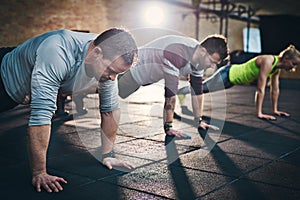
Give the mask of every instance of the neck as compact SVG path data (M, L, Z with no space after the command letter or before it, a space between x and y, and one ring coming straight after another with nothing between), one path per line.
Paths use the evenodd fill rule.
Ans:
M275 67L276 68L280 69L284 68L283 65L282 58L280 57L278 57L278 61ZM275 58L274 61L275 63Z

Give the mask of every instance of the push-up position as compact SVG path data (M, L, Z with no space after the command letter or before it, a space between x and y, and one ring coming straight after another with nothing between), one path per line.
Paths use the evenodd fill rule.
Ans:
M281 70L291 71L295 71L300 62L300 52L292 45L291 45L285 49L278 55L260 55L244 63L240 64L235 64L229 65L222 67L217 71L210 77L203 82L203 93L211 92L226 88L229 88L235 85L240 85L254 83L252 82L257 81L257 85L255 99L256 113L258 118L272 120L276 120L275 116L264 114L262 111L262 107L265 94L265 90L267 83L267 79L270 78L270 93L272 104L272 110L275 115L289 116L289 114L278 110L279 86L279 76ZM190 93L190 87L184 87L179 90L178 95L184 95Z
M168 135L174 136L182 138L188 138L183 132L175 130L172 127L173 118L176 99L176 95L178 90L179 76L190 76L190 84L193 89L192 100L193 112L196 126L203 129L212 128L212 126L202 121L202 105L203 101L202 88L202 79L205 68L213 67L228 57L229 50L228 50L226 38L220 35L210 35L202 41L200 43L192 38L172 35L168 35L157 39L143 46L138 49L139 62L128 71L119 75L118 79L119 93L120 97L125 98L137 90L141 86L152 84L164 79L165 83L165 93L164 116L163 120L165 133Z
M65 30L52 31L32 38L26 41L14 49L4 48L0 48L0 61L1 65L0 88L1 103L0 106L0 112L8 110L20 104L30 104L31 111L30 114L28 133L29 158L32 175L32 183L38 192L43 188L48 192L58 192L63 190L61 184L68 182L63 178L48 174L46 167L46 160L47 151L50 139L51 127L51 119L56 109L56 101L59 89L63 94L75 94L89 87L95 83L99 85L99 97L101 118L102 156L103 164L109 168L116 166L120 166L132 168L132 166L113 157L112 150L118 126L119 110L119 106L117 88L115 81L116 75L129 69L134 61L137 49L135 41L131 35L126 30L114 28L106 31L99 35L87 33L82 33Z

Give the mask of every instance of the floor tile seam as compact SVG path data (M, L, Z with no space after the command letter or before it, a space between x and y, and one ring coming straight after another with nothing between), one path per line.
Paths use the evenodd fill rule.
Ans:
M232 181L227 182L212 190L198 197L200 199L204 197L221 189L225 188L225 187L234 183L241 180L247 180L251 182L253 182L269 185L278 187L292 190L299 191L300 191L300 189L298 188L294 188L286 186L274 184L261 181L259 181L247 178L243 176L241 176L237 178L232 180Z
M117 184L112 183L104 179L94 179L89 182L88 182L81 184L78 185L69 189L71 191L73 191L82 187L87 186L91 184L98 183L96 182L101 182L105 184L108 184L122 188L123 188L134 191L141 193L143 193L158 197L166 199L175 200L171 198L169 198L164 196L149 192L141 190L135 189L136 188L127 187L123 185Z
M160 162L164 160L167 160L165 159L155 160L147 158L142 158L137 156L125 154L123 153L116 152L115 151L116 155L120 155L129 157L134 158L141 159L152 162Z
M286 155L286 156L293 152L298 150L300 147L297 147L297 148L288 153L285 153L277 158L272 159L268 158L256 157L258 156L252 156L240 154L228 152L226 152L227 154L236 155L240 156L245 157L253 158L262 159L266 161L267 162L257 167L252 169L245 172L241 175L239 176L244 176L242 175L250 173L253 171L260 168L272 163L277 160L281 159L284 156L282 155ZM239 178L238 177L220 173L208 171L207 170L195 169L197 168L183 167L186 168L196 170L202 171L204 172L211 173L215 174L222 175L230 177L234 177ZM182 153L184 154L199 150L200 148L198 149L191 150L188 152Z
M246 176L252 172L265 167L273 163L279 161L280 163L280 159L281 159L300 149L300 146L291 151L283 154L273 159L257 157L253 156L249 156L240 154L232 153L227 153L229 154L242 156L261 159L268 161L264 163L263 164L256 167L250 170L244 172L240 177Z
M57 153L57 155L53 155L49 154L47 157L47 159L52 160L53 160L58 157L60 157L60 159L63 158L71 156L81 155L87 153L91 154L90 153L90 150L98 149L98 147L90 148L83 146L75 145L78 147L80 147L80 151L76 152L77 153L71 152L67 153L58 155ZM75 146L74 144L73 146Z
M260 157L251 155L247 155L243 154L230 152L224 151L223 152L227 154L240 156L243 157L253 158L267 160L267 161L274 160L272 158ZM222 150L218 150L216 151L220 151Z
M247 175L252 172L258 169L263 168L263 167L268 165L274 162L275 161L271 160L266 164L266 163L253 169L243 173L243 174L229 182L225 183L222 185L207 193L200 196L199 198L201 198L207 196L207 195L212 193L225 187L238 181L243 179L248 180L254 182L258 182L271 185L276 186L288 188L289 189L298 190L300 189L294 188L293 188L285 186L273 184L257 181L247 178Z
M157 118L155 117L162 118L162 116L153 115L155 116L150 115L150 113L145 114L145 113L138 112L136 111L138 110L133 110L132 112L126 111L121 111L121 116L124 115L140 116L144 116L153 117ZM138 111L139 111L143 110L143 108L140 108Z
M183 168L187 169L191 169L192 170L204 172L206 173L219 175L224 176L231 178L237 178L240 176L235 176L233 175L220 173L206 170L194 168L192 167L183 166L175 165L174 166ZM193 150L189 150L178 155L180 156L181 155L188 154L186 153L191 153L191 152L199 150L200 149L191 149ZM179 160L180 158L178 156L178 158ZM169 164L169 165L173 165L171 164L173 163Z
M256 158L266 160L266 163L265 163L253 169L246 171L243 173L242 174L242 175L236 176L228 174L219 173L217 172L213 172L205 170L198 169L190 167L188 167L182 166L185 168L196 170L202 171L204 172L216 174L225 176L234 178L238 178L243 175L248 173L248 172L251 173L248 171L255 170L256 168L260 168L263 165L267 163L269 163L273 162L274 159L262 158L260 157L248 156L240 154L232 153L226 153L228 154L241 156L245 157ZM193 150L189 152L195 151L196 150Z
M141 124L137 124L135 123L146 122L150 120L143 120L141 121L128 122L121 124L120 123L118 129L119 129L123 128L122 129L124 128L121 126L126 125L130 125L139 126L141 128L149 126L147 125ZM159 126L161 127L158 127L158 128L162 127L160 128L163 128L163 125ZM125 127L124 129L126 129Z
M103 177L94 179L94 180L99 181L103 181L107 179L120 177L120 176L131 173L129 172L124 172L120 171L119 172Z
M70 188L68 188L68 190L72 191L82 188L80 187L88 186L89 185L97 182L97 180L92 180L87 182L86 182L75 186Z
M240 177L240 175L235 176L235 175L226 174L212 171L205 170L203 169L199 169L191 167L184 166L174 165L173 166L180 168L182 168L196 171L203 172L210 174L218 175L223 176L230 178L236 179Z
M273 126L274 125L269 125L263 128L257 128L254 130L247 131L244 133L240 134L236 136L232 136L235 138L238 138L244 136L246 136L250 134L253 134L260 131L265 131L265 129L267 129Z
M273 159L272 159L265 163L245 172L239 177L239 179L243 178L248 179L247 176L251 173L255 171L266 167L274 163L279 161L281 159L300 149L300 146L291 151L287 153L285 153ZM298 190L300 190L299 188Z
M289 127L286 127L285 124L286 123L290 122L286 120L287 121L283 121L275 124L272 124L272 126L276 126L275 127L285 131L286 131L288 132L283 134L285 135L290 134L296 135L300 135L298 134L300 133L292 129L289 129Z
M298 191L300 192L300 188L296 188L284 185L276 184L268 182L256 180L249 178L245 177L241 177L240 180L244 180L242 179L249 181L263 184L272 186L277 187L283 188L291 190Z
M131 157L136 158L143 159L148 161L152 161L156 163L158 163L163 161L167 161L168 158L166 158L168 157L157 160L143 158L136 156L131 156L127 154L120 154L122 155ZM195 149L191 149L180 153L178 153L178 158L182 155L189 153L193 151L197 150L196 147ZM146 166L148 166L147 164ZM143 167L142 165L141 167Z
M142 120L130 122L126 122L122 123L122 122L119 123L119 127L123 125L133 124L139 126L144 126L142 125L135 124L137 123L146 122L144 121L149 121L149 119L144 119L146 120ZM79 128L82 129L88 129L93 131L96 130L97 130L101 127L98 127L94 128ZM69 128L73 128L75 127L76 129L76 125L69 125L63 124L64 126L68 126ZM152 116L152 118L161 119L163 118L161 117L156 117ZM69 134L68 132L67 134Z
M184 153L190 153L190 151L193 151L203 149L205 146L206 148L206 145L202 146L191 145L181 144L176 144L176 146L183 147L187 147L192 148L192 150L188 150Z
M291 121L295 122L296 123L300 123L300 118L295 117L297 118L289 117L288 120Z
M266 160L272 161L281 159L282 157L283 155L283 157L287 156L292 153L300 149L300 146L299 146L294 149L288 152L284 153L277 157L271 158L259 157L251 155L248 155L237 153L222 151L227 154L242 156L245 157L254 158ZM221 150L216 150L219 151Z
M115 145L124 144L128 143L129 142L135 141L140 139L144 139L142 138L137 138L133 136L124 136L129 138L131 139L125 141L115 142ZM123 136L125 135L121 135Z
M286 153L281 156L280 155L277 159L269 160L268 162L261 165L255 168L245 172L239 177L243 177L256 170L267 166L272 163L288 155L290 155ZM168 158L164 158L159 160L155 160L142 158L143 159L151 162L144 165L140 166L134 169L137 169L152 165L168 160L166 159ZM175 166L178 167L182 167L184 168L196 170L214 174L221 175L233 178L236 176L232 176L225 174L219 173L203 170L191 168L186 167L182 166ZM192 152L198 149L193 149L195 150L190 150L187 152L180 153L179 156L184 154ZM299 147L294 150L289 153L291 153L299 149L300 147ZM112 175L113 176L119 176L117 175L122 174L124 173L121 173ZM133 157L141 159L140 157L131 156L129 157ZM254 158L257 158L264 159L259 157L254 157ZM82 176L83 175L77 174L74 175L78 175ZM104 179L108 178L109 176L108 177L104 177ZM254 156L246 156L248 157L252 157ZM87 178L92 178L88 176L87 176ZM68 172L68 173L73 174L75 173L72 173ZM231 154L235 154L233 153L228 153ZM128 156L127 154L126 156ZM242 154L241 156L243 156Z
M121 141L120 142L116 142L116 144L122 144L133 141L138 140L146 140L155 142L159 142L163 143L163 142L158 140L152 139L141 137L137 137L130 135L118 134L118 136L122 136L126 137L131 138L131 140ZM95 149L99 147L95 147L93 148L87 148L90 149ZM82 147L84 146L76 145L74 146ZM153 136L155 136L160 134L156 134Z
M265 167L268 166L274 162L274 160L269 160L269 161L260 165L249 170L244 172L243 174L239 176L239 179L242 178L246 177L251 173L255 171Z
M149 138L141 137L137 137L132 135L118 134L118 136L122 136L136 139L142 139L151 141L162 142L162 141L157 140ZM158 133L156 134L152 136L155 136L159 135L162 133Z
M232 139L238 139L248 135L253 134L259 131L261 130L259 130L255 129L257 130L253 130L243 133L244 134L240 134L236 136L227 137L229 138L223 140L219 142L216 143L222 143ZM265 128L261 129L262 130L272 127L272 125L269 126ZM221 133L220 135L222 135Z
M185 147L189 147L193 149L191 149L181 153L180 155L181 155L193 152L193 151L197 151L202 149L204 150L206 150L202 148L206 146L205 145L203 146L194 146L182 144L176 144L179 146ZM224 151L224 153L228 154L241 156L246 157L255 158L267 160L273 160L269 158L265 158L254 156L246 155L230 152L228 152ZM218 142L217 142L216 145L220 143ZM218 151L222 151L220 150L215 150ZM213 151L214 146L212 149ZM220 142L221 143L224 141Z
M168 197L153 193L147 191L134 188L123 185L117 183L117 184L111 182L107 180L98 180L104 183L106 183L112 185L117 186L121 188L123 188L134 191L141 193L143 193L158 197L171 200L175 200L173 199Z
M69 141L71 142L61 142L57 143L51 142L54 143L50 145L52 145L55 144L59 146L60 147L67 147L65 146L75 147L79 149L77 150L83 150L83 151L88 149L90 147L86 147L80 139L81 146L80 144L76 144L76 143ZM50 146L50 148L55 148L51 146Z
M133 101L128 101L128 104L131 105L138 105L136 106L143 105L151 105L156 104L160 105L164 102L162 101L147 101L149 102L145 101L141 102Z
M226 138L221 141L216 142L216 144L220 144L224 142L226 142L233 139L238 139L243 136L250 134L251 134L258 131L259 130L254 130L252 131L246 132L242 134L240 134L236 136L231 136L227 138ZM221 133L220 136L222 135Z
M120 122L119 125L119 126L124 125L132 124L137 125L136 123L141 123L142 122L149 121L149 119L144 119L146 120L142 120L130 122L122 122L124 123ZM162 117L158 117L150 116L152 118L158 119L162 119ZM139 126L141 126L140 124Z
M210 191L204 194L199 196L198 199L200 199L208 195L213 193L226 187L227 186L236 182L240 179L236 178L228 182L226 182L217 187Z
M199 150L201 149L206 150L203 148L207 146L205 145L200 146L194 145L180 144L179 144L177 144L178 146L183 147L189 148L193 148L193 150Z
M139 140L144 140L153 142L160 143L164 144L165 142L161 140L148 138L142 137L129 136L121 135L127 137L132 138L132 140L123 141L116 144L121 144L126 143L130 141ZM185 147L197 148L199 148L199 146L191 145L179 144L175 144L177 145ZM154 135L153 136L161 135L160 134L162 133L158 133ZM180 140L179 138L178 140Z
M134 170L146 167L152 165L160 163L164 161L168 161L167 159L169 158L165 157L167 158L164 158L157 160L143 158L135 156L133 156L125 154L121 154L119 155L128 156L134 158L142 159L148 161L150 161L150 163L145 164L135 168ZM184 152L178 154L178 159L179 157L180 156L190 152L194 151L195 150L190 150L187 152L188 151ZM165 164L169 165L171 164L167 163Z
M277 160L279 160L290 155L291 154L299 150L300 148L300 146L296 147L295 149L283 154L280 156L279 156Z
M149 141L157 142L165 144L164 143L166 142L158 139L144 138L137 138L139 139L143 139ZM175 145L177 145L187 147L191 147L198 148L197 146L193 145L178 144ZM174 138L174 141L184 140L186 139L182 139L178 138L179 139ZM159 133L154 135L153 136L161 135L163 133ZM164 132L163 134L165 134Z
M91 178L93 177L86 176L82 176L84 177L95 180L100 181L105 181L107 179L114 178L112 177L117 177L121 176L125 174L128 174L135 171L135 170L145 167L156 164L162 161L162 160L166 160L167 159L162 159L158 161L154 161L150 163L145 164L141 166L137 167L132 170L128 172L121 172L121 171L117 173L112 174L108 176L103 177L96 179ZM79 174L74 174L77 175L81 175Z
M75 171L75 173L68 170L64 170L58 169L54 167L49 167L47 168L53 170L64 173L81 177L86 178L91 181L95 181L99 179L90 176L81 174L82 173L76 173ZM121 173L120 171L119 175Z
M131 142L137 140L143 140L150 141L154 142L161 143L163 144L164 142L160 140L150 139L152 138L139 137L141 138L137 137L128 135L120 135L122 136L130 138L131 138L133 139L119 142L115 143L117 144L124 144L128 142ZM160 134L154 134L156 135L152 135L155 136Z
M127 115L131 115L135 117L136 116L143 116L157 118L162 118L164 117L155 115L153 116L148 114L140 113L141 112L136 113L136 111L132 111L134 112L121 112L121 116Z
M287 156L288 156L294 152L295 152L300 149L300 146L295 147L293 150L291 150L282 154L277 157L276 156L273 160L272 158L272 162L276 162L281 161L279 160Z

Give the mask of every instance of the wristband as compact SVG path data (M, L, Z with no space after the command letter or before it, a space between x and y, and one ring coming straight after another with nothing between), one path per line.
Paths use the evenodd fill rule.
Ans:
M102 162L105 158L112 157L112 158L115 157L115 153L113 150L105 154L102 154L101 160Z
M202 118L200 117L195 117L194 120L194 125L197 127L201 124L202 120Z
M165 122L164 125L164 130L166 134L172 127L172 122Z

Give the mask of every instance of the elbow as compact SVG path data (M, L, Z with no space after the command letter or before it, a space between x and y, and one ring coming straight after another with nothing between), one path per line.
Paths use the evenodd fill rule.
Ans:
M279 96L280 92L279 93L279 89L274 89L276 90L272 89L271 90L270 92L272 96Z
M265 94L265 90L260 88L257 88L256 90L256 94L264 95Z

